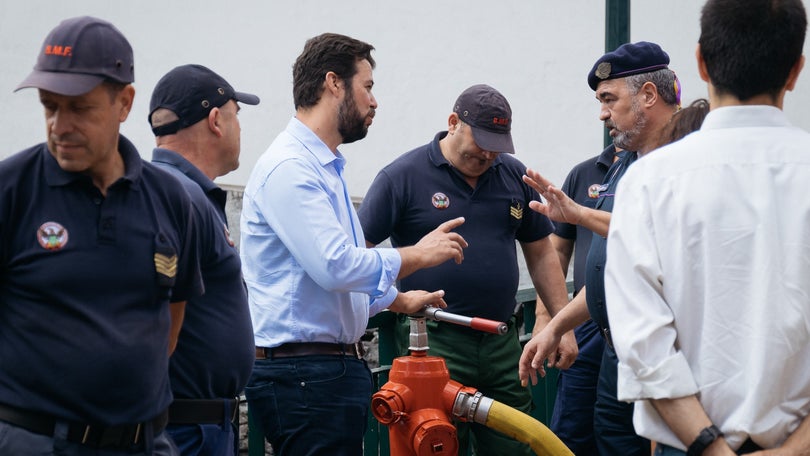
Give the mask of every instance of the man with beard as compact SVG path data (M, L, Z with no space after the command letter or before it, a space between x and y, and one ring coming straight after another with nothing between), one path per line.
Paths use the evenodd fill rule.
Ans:
M617 183L637 156L643 156L659 145L659 136L680 104L679 84L673 71L668 68L669 57L657 44L646 42L625 44L598 59L588 75L588 81L601 105L600 118L609 130L615 145L623 150L617 153L618 159L609 169L604 182L599 189L599 198L594 209L579 205L532 169L524 179L546 199L546 204L534 201L529 206L555 221L581 225L594 232L586 263L585 287L549 324L526 344L519 365L519 376L524 383L529 377L534 384L538 370L544 376L543 360L549 358L549 366L556 365L555 352L562 335L591 318L597 323L606 342L600 368L594 412L594 432L598 450L603 455L650 455L650 442L635 433L632 420L634 405L617 401L617 360L610 334L604 292L604 268L606 260L607 235ZM614 326L624 323L613 321Z
M378 105L372 93L373 46L343 35L328 33L309 39L293 67L295 116L260 158L246 185L241 220L243 270L248 289L256 346L256 362L245 392L252 416L277 455L361 455L372 391L372 378L359 345L369 317L386 308L410 314L428 305L444 307L443 290L398 292L393 282L424 267L431 267L452 259L458 264L463 260L464 238L451 231L465 221L460 217L442 224L411 247L396 249L366 249L364 236L342 175L346 161L337 146L364 138Z
M554 226L544 215L524 209L537 194L520 179L526 167L512 155L515 151L511 135L512 112L509 103L501 93L487 85L477 84L461 92L448 119L447 130L436 134L432 142L402 155L379 172L358 211L368 245L376 245L390 237L393 246L413 245L434 226L454 217L464 217L466 222L458 231L471 243L462 266L447 263L429 271L421 271L401 281L402 290L444 288L449 311L471 317L481 317L509 323L507 335L493 335L445 322L427 321L429 354L445 358L452 379L477 389L486 396L527 413L532 409L531 391L521 385L514 368L520 357L521 349L514 315L519 274L515 241L519 242L535 287L553 316L567 304L567 290L557 254L549 238ZM459 454L466 454L470 445L480 455L503 454L516 455L533 454L530 447L479 424L458 422ZM565 354L569 365L575 358L575 340L570 332ZM400 328L407 334L408 322L406 318Z

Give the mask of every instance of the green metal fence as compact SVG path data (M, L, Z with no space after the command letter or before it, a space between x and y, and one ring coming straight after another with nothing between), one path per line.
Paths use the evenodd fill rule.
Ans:
M378 333L379 367L372 370L375 387L377 390L388 381L388 373L396 353L394 338L394 329L396 322L396 315L391 312L383 312L370 319L368 329L376 329ZM548 368L546 377L538 379L538 384L531 387L533 396L534 407L531 413L532 417L545 424L549 423L553 409L553 405L556 397L558 370ZM364 456L389 456L389 449L388 428L382 425L369 413L368 431L366 432L364 444ZM526 333L530 334L535 321L535 292L533 288L519 290L516 296L518 302L522 304L523 327ZM265 443L263 437L254 427L248 410L248 456L265 456ZM569 294L572 290L572 284L568 282Z

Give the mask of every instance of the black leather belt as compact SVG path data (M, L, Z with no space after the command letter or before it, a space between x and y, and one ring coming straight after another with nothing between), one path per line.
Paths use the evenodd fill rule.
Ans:
M344 356L351 356L359 359L363 357L364 352L360 342L353 344L346 344L315 342L307 343L288 343L275 347L270 348L264 347L256 347L256 359L270 359L321 355Z
M151 426L154 435L161 433L167 424L169 412L165 411L153 419L147 422L110 426L72 422L68 423L67 440L76 443L99 449L131 449L143 447L144 433L144 427ZM10 424L41 435L53 436L56 424L59 420L51 416L0 404L0 419Z
M239 400L235 398L233 399L175 399L169 407L169 424L222 424L224 419L226 407L228 411L228 415L230 422L238 424L239 412Z

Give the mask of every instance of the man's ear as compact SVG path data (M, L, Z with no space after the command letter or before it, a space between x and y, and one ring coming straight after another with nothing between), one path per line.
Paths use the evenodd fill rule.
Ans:
M117 97L121 104L121 108L119 112L119 122L123 122L127 119L130 112L132 108L135 94L135 88L131 84L127 84L123 89L119 91Z
M222 114L220 108L216 107L209 112L207 119L208 129L215 135L219 138L223 136L223 133L220 126L220 123L222 119Z
M698 44L695 53L697 61L698 69L700 78L705 82L709 83L710 82L708 73L704 59L703 60L700 44Z
M454 134L456 130L457 131L460 126L461 121L460 120L458 116L455 112L453 112L449 115L448 120L448 134Z
M339 97L340 91L342 88L343 80L335 73L331 71L326 73L324 80L324 88L325 92L331 93L334 97Z
M643 97L643 103L645 107L653 107L659 98L658 90L654 83L648 81L643 84L639 92Z
M802 54L792 68L788 76L785 87L787 91L792 91L795 87L795 85L802 70L805 62L805 56Z

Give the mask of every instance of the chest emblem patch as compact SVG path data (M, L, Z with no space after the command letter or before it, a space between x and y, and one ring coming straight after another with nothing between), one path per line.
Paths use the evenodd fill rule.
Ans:
M598 198L601 192L605 191L607 188L607 186L599 184L592 184L588 189L588 197L593 198Z
M439 191L432 196L432 203L435 208L440 209L445 209L449 207L450 202L449 197Z
M37 240L42 247L48 250L59 250L67 244L69 237L68 232L61 224L54 222L45 222L37 229Z

